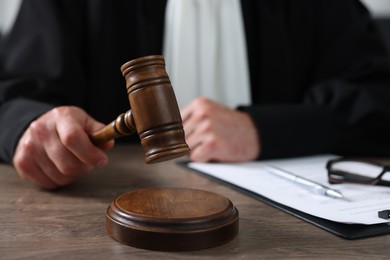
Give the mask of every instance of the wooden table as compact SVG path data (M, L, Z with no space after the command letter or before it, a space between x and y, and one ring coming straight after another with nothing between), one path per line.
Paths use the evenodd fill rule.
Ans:
M259 201L213 181L208 178L180 167L173 161L150 165L143 164L143 154L139 146L117 146L109 153L110 165L103 169L99 169L81 178L71 185L56 191L42 191L32 184L21 180L13 168L7 165L0 165L0 259L171 259L283 259L288 258L303 259L384 259L390 256L390 235L358 240L345 240ZM197 251L185 252L162 252L139 249L124 245L110 238L105 232L105 210L114 198L123 193L135 189L146 187L190 187L218 193L230 199L240 212L240 231L235 239L221 246Z

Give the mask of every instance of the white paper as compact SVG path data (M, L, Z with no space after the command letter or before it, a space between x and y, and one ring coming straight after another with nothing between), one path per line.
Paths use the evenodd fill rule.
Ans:
M314 216L338 222L354 224L366 224L389 223L390 221L378 217L378 211L390 209L390 188L370 185L352 184L336 184L332 185L328 183L327 178L326 164L329 159L336 158L333 154L289 159L261 161L242 163L229 164L215 163L189 163L189 167L204 173L268 198L274 201ZM347 200L334 199L323 195L314 193L310 190L305 188L286 179L280 177L265 170L264 165L273 165L327 186L341 191L344 196Z

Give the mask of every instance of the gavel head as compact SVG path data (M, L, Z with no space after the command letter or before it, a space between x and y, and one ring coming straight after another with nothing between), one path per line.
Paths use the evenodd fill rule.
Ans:
M162 56L158 55L153 55L140 58L127 62L121 68L122 73L126 80L126 87L131 108L131 112L137 132L138 132L145 155L145 163L155 163L176 158L187 154L190 150L185 140L181 117L175 95L165 68L165 62Z

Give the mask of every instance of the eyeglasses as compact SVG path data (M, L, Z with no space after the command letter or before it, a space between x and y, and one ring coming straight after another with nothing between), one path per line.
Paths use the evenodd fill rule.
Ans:
M333 184L342 183L352 183L365 184L386 186L390 186L390 166L381 164L377 162L368 160L351 159L347 158L341 158L328 161L326 168L328 172L328 179L329 183Z

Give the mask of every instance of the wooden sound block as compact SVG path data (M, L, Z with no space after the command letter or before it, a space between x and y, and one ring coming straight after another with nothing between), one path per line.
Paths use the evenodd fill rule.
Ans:
M239 222L239 213L230 200L220 195L206 191L184 188L147 188L131 191L123 194L116 198L106 210L106 230L112 238L124 244L139 248L162 251L182 251L197 250L216 246L232 240L238 232Z

